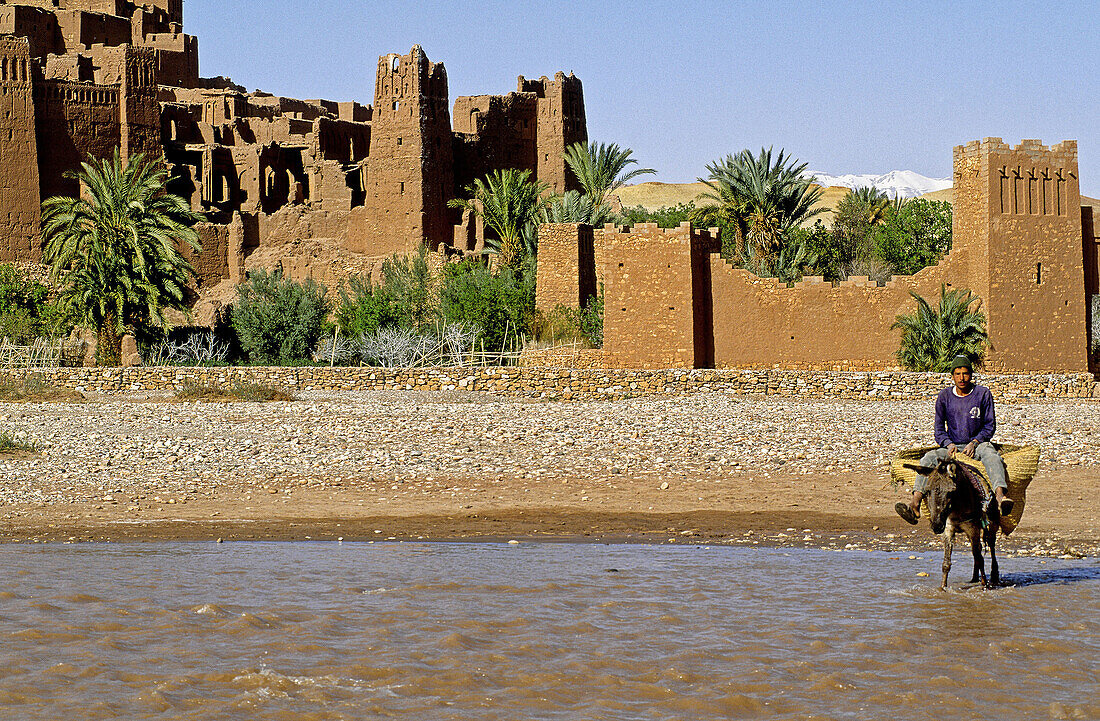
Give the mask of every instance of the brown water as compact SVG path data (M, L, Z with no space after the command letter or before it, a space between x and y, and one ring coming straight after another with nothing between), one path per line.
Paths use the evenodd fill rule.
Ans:
M75 719L663 719L732 718L847 719L1100 718L1100 560L1005 559L1009 589L937 591L937 554L902 554L715 548L554 544L282 544L56 545L0 548L0 719Z

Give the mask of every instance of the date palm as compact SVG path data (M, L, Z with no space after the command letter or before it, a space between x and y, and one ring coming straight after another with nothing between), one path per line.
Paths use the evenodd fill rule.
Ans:
M899 362L905 369L917 371L948 372L953 358L960 355L966 356L977 365L981 365L985 355L988 338L985 315L980 310L981 302L970 290L956 289L948 292L942 284L938 307L933 307L927 300L915 293L910 293L917 302L915 313L898 315L891 329L902 329L901 345L896 355Z
M517 269L524 254L524 230L537 222L543 209L551 202L552 197L547 192L549 187L545 182L529 180L531 170L506 169L493 171L483 179L475 179L474 183L464 189L471 197L467 199L452 199L447 205L455 208L468 209L483 219L485 225L496 234L495 238L486 237L486 245L489 250L499 254L504 265Z
M629 166L639 162L631 157L633 151L628 148L621 148L616 144L590 143L578 142L565 148L563 157L594 206L598 208L605 204L609 196L629 181L641 175L656 173L653 168L635 168L628 171Z
M81 198L54 196L42 202L42 232L45 262L51 266L51 280L58 291L58 303L97 333L97 361L112 365L119 364L122 335L128 332L143 334L151 331L154 323L167 327L166 310L186 311L185 298L186 286L195 271L179 251L184 245L196 252L200 249L198 234L193 226L204 218L183 199L165 191L167 172L162 161L136 155L123 164L117 148L109 159L92 159L81 164L80 170L67 172L65 176L79 180L82 191Z
M882 224L885 220L888 212L892 207L900 208L904 202L893 203L885 191L881 191L872 186L854 188L848 197L856 204L863 206L867 223L871 227Z
M699 221L706 222L710 215L722 215L733 220L739 249L748 244L755 257L764 257L779 250L788 231L825 210L814 207L824 191L812 184L813 179L802 176L808 164L798 162L781 151L773 158L772 148L762 149L757 156L747 149L706 166L708 178L698 178L710 188L702 197L713 201L712 210L706 209L699 213Z

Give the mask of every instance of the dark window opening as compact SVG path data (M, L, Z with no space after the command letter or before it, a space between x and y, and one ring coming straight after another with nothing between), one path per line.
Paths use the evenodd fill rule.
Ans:
M1041 262L1037 263L1036 270L1036 284L1041 286L1042 280L1042 266Z

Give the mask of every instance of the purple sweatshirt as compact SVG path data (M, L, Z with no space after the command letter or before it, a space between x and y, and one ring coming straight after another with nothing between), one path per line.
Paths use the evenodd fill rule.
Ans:
M935 406L935 440L942 448L952 443L958 446L964 446L973 440L981 443L991 441L996 429L996 422L993 397L988 388L980 385L974 385L970 393L964 397L956 396L954 385L944 389L938 395Z

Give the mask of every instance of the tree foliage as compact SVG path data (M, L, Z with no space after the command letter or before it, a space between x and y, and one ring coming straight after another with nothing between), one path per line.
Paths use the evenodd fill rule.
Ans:
M447 205L456 208L468 209L482 218L487 228L496 234L495 238L486 237L486 244L489 250L499 254L504 265L513 268L518 268L525 254L524 231L536 223L542 211L552 200L547 193L549 187L544 181L530 181L531 170L506 169L493 171L483 180L478 178L464 190L471 197L467 199L452 199Z
M950 202L916 199L902 205L899 209L890 208L883 223L871 231L871 243L874 255L889 264L897 275L911 275L928 266L936 264L951 248L952 238L952 209Z
M167 172L161 160L147 160L138 154L123 165L117 147L110 158L85 161L77 172L67 172L65 176L79 180L83 191L80 198L52 197L42 203L42 235L45 246L44 259L51 267L51 280L58 289L58 305L98 332L97 354L102 363L118 364L123 334L129 331L144 337L154 333L153 324L166 328L165 312L170 309L185 311L186 284L193 275L192 267L179 252L180 245L199 251L199 236L192 226L204 218L191 210L186 200L165 191Z
M825 210L814 207L820 199L823 190L812 185L812 179L803 176L807 166L786 155L783 150L773 157L772 148L762 149L758 155L746 150L707 165L708 178L698 178L710 188L703 196L715 203L714 209L701 209L695 222L710 225L721 225L723 221L732 222L736 235L736 244L739 249L748 246L749 255L758 258L780 251L786 233Z
M638 162L632 156L632 150L628 148L620 148L617 144L589 143L578 142L565 148L563 158L596 208L603 206L607 201L609 196L628 182L641 175L654 174L656 170L648 168L627 169Z
M449 323L459 323L466 327L475 326L481 328L481 341L486 349L492 351L504 350L514 337L522 335L526 332L534 312L535 302L535 288L533 267L529 264L525 268L517 270L506 266L495 273L473 258L444 266L440 299L441 316Z
M239 299L231 314L231 325L239 339L241 347L250 362L264 364L291 364L308 359L325 329L325 322L330 309L326 289L311 279L302 284L283 278L281 271L268 272L259 268L251 272L248 281L238 286Z
M916 371L948 372L953 358L960 355L968 357L976 365L981 365L985 356L988 339L985 314L980 310L981 301L968 290L956 289L948 292L942 284L938 307L934 307L922 297L911 292L918 305L914 313L898 315L892 329L902 329L901 344L896 356L899 362L906 369Z

